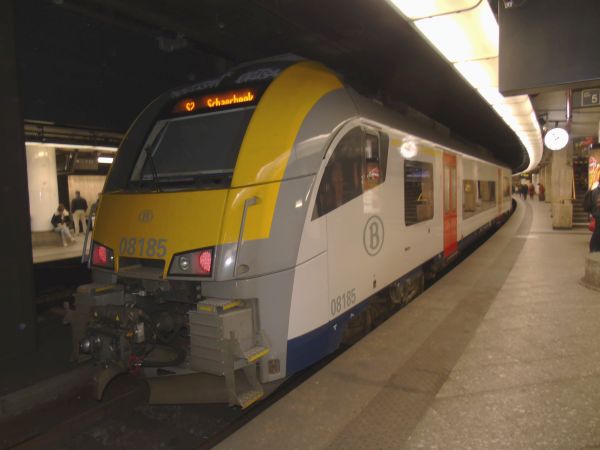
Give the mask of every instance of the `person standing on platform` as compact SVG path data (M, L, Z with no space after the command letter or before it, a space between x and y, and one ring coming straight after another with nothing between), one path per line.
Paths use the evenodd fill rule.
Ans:
M53 215L51 219L51 223L54 229L54 231L60 234L63 246L68 246L67 240L73 243L74 239L70 232L68 225L68 219L69 213L65 209L63 204L59 204L57 210Z
M522 184L520 190L521 195L525 201L527 199L528 189L527 185L526 184Z
M595 220L595 227L590 240L589 246L590 252L600 252L600 184L597 180L592 187L590 194L591 194L591 208L590 212L592 216Z
M535 194L535 188L532 182L531 184L529 184L528 188L530 199L533 199Z
M83 232L86 233L87 229L86 217L86 213L88 206L87 201L81 197L80 191L76 191L76 196L71 202L71 209L73 217L74 223L75 233L76 237L79 233L80 220L83 226Z

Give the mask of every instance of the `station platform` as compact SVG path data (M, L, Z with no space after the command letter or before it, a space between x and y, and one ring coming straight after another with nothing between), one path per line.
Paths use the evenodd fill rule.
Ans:
M57 238L57 243L37 246L33 246L32 251L33 263L35 264L48 262L67 259L78 257L81 258L83 250L84 238L84 234L74 236L74 242L70 243L65 247L60 244L60 238Z
M218 449L494 449L500 448L555 449L600 448L600 293L581 285L590 234L587 230L552 230L549 204L531 200L517 200L517 209L508 222L481 247L419 297L299 386L218 445Z

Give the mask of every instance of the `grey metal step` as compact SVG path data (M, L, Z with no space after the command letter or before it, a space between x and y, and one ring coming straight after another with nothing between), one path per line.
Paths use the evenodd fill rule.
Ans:
M257 401L261 399L264 395L263 391L251 389L242 393L237 395L237 399L238 403L242 409L245 409Z

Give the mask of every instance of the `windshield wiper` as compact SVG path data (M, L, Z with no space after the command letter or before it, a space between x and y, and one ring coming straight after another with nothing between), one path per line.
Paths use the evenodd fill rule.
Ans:
M161 192L161 191L158 174L156 168L153 158L152 154L152 150L150 147L146 147L145 150L147 158L150 164L154 182L155 188L157 192Z
M158 174L155 163L153 158L152 153L159 144L166 129L168 125L164 125L155 138L151 144L144 149L146 156L151 168L151 169L156 192L161 192L160 183Z

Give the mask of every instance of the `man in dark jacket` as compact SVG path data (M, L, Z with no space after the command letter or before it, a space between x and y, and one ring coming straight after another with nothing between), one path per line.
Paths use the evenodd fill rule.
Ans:
M74 223L75 235L79 235L79 222L81 221L83 228L83 233L86 233L87 229L86 217L86 213L88 206L87 201L81 196L80 191L76 191L76 196L71 202L71 210Z
M589 244L590 252L600 252L600 184L596 181L595 187L591 192L591 209L590 214L594 217L595 221L595 229L593 233Z

